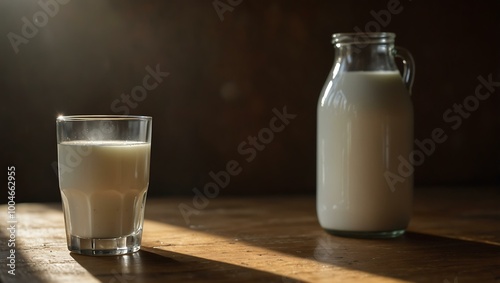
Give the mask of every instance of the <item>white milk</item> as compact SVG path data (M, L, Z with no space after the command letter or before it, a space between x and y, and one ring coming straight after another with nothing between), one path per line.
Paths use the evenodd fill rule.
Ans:
M347 72L338 74L337 84L325 88L318 105L318 134L317 211L319 220L322 227L328 230L353 231L359 232L390 231L405 229L410 219L412 196L412 175L403 182L396 184L394 193L390 188L384 176L386 169L397 175L400 155L407 159L413 148L413 112L410 97L402 82L400 74L396 71L378 72Z
M65 166L63 171L60 167L59 181L65 214L65 220L70 234L82 238L113 238L132 234L141 228L149 176L150 143L115 141L73 141L58 144L58 152L59 164Z

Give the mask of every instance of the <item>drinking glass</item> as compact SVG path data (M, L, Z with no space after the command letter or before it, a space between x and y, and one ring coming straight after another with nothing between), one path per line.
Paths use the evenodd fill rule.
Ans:
M119 255L139 251L141 243L146 198L149 182L151 138L152 134L152 118L147 116L97 115L80 115L76 116L59 116L56 121L57 132L58 166L59 185L62 199L68 249L73 252L86 255Z

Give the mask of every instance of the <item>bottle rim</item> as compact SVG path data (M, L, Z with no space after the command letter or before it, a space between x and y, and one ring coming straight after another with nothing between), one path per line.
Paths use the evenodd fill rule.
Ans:
M369 32L363 33L362 31L358 33L334 33L332 36L332 43L337 46L353 44L363 45L372 44L389 44L393 43L396 36L396 34L391 32Z

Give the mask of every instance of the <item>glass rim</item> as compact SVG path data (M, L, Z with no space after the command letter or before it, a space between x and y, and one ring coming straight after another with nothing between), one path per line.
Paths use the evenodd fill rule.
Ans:
M350 32L348 33L334 33L332 36L332 43L337 44L360 44L381 43L393 43L396 36L396 34L392 32Z
M136 115L102 115L96 114L98 115L59 115L56 120L57 122L76 121L111 121L128 120L133 121L148 120L152 120L152 116Z

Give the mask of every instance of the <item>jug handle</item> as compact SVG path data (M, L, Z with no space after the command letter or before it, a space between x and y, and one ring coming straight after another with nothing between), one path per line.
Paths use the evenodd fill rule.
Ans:
M415 72L415 66L413 57L407 49L397 46L394 49L394 56L397 58L401 59L404 65L404 68L402 76L403 81L411 96L411 91L413 84Z

